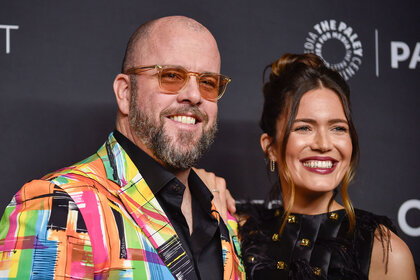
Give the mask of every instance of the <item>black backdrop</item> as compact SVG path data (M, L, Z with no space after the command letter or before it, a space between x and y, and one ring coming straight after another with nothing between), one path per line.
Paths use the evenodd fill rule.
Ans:
M219 104L219 132L215 143L199 165L226 177L231 192L237 199L263 199L269 188L263 155L260 150L258 121L262 106L262 69L285 52L319 51L326 61L339 68L348 79L352 92L353 111L361 143L361 162L358 175L351 188L351 197L356 207L389 216L399 228L401 236L412 250L416 263L420 263L420 198L418 184L420 180L419 151L419 99L420 40L419 1L402 1L378 0L368 1L286 0L248 1L231 0L195 1L184 0L140 1L127 0L117 1L27 1L1 0L0 5L0 174L1 182L0 212L4 209L14 193L27 181L79 160L93 153L102 143L113 128L116 109L112 88L112 80L118 72L128 38L139 24L157 17L178 14L189 16L201 22L211 30L218 42L222 57L222 72L232 77L233 81Z

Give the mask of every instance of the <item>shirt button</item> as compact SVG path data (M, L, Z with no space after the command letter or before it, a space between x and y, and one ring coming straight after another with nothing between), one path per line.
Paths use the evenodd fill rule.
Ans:
M255 257L251 255L250 257L249 255L247 259L249 263L254 263L255 261Z
M180 186L177 184L175 184L172 188L174 192L180 192L181 190L181 186Z

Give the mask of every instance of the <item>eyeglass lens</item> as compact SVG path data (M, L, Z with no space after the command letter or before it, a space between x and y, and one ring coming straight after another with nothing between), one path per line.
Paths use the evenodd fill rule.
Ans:
M222 78L217 74L206 73L202 74L190 73L184 69L180 68L163 68L160 72L160 81L161 87L165 90L172 92L176 92L183 88L188 79L190 75L194 75L197 77L199 89L201 94L204 98L216 100L220 96L222 95L224 91L227 84L226 80Z

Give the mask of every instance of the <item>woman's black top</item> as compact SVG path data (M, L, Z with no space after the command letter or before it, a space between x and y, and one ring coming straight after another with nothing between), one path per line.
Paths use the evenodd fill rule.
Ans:
M361 210L355 209L356 219L356 225L353 234L348 234L348 219L344 209L317 215L289 214L283 233L279 235L280 226L282 221L283 209L267 209L262 206L249 205L240 210L249 216L245 224L241 227L239 232L242 246L242 256L245 266L248 279L360 279L368 279L371 256L375 230L378 230L379 238L383 245L385 262L387 259L389 247L389 230L396 231L390 220L386 217L377 215Z

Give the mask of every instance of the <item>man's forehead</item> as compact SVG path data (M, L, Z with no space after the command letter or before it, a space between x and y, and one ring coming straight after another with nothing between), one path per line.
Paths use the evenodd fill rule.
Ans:
M206 30L179 29L171 27L153 30L147 35L147 39L136 47L136 60L138 65L155 64L164 64L184 66L186 68L202 67L211 69L199 69L202 71L211 71L209 72L219 71L220 67L220 56L216 42L212 35Z

